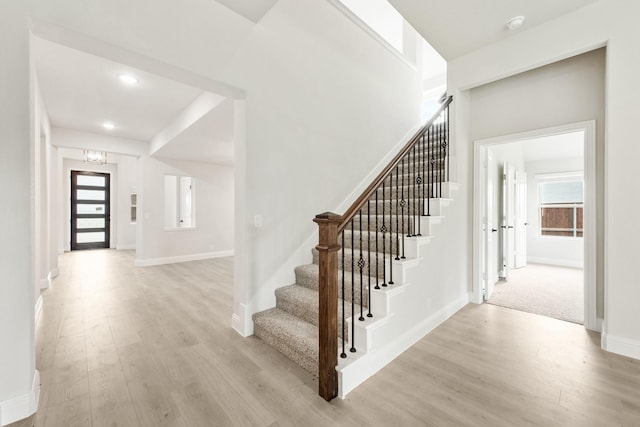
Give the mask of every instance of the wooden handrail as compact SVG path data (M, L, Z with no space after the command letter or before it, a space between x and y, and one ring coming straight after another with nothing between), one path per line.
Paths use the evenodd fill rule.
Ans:
M449 96L446 100L433 115L431 119L422 127L416 133L408 143L403 148L381 172L376 178L365 190L360 196L347 210L342 216L342 220L338 228L338 232L342 231L344 228L354 216L365 204L371 197L393 169L394 169L416 143L424 134L445 109L451 104L453 97Z

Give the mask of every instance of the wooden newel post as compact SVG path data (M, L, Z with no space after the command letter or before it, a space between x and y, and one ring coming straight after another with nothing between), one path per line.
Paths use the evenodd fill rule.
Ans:
M338 385L336 368L337 364L338 342L338 260L337 252L341 249L338 240L338 228L343 217L333 213L327 212L316 216L314 220L319 226L319 243L316 247L319 253L319 364L318 368L319 380L319 395L328 401L337 396L338 392Z

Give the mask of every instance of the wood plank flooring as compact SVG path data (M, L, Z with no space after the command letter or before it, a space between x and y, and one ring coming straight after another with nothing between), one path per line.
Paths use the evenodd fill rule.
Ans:
M318 396L316 379L255 337L242 338L230 328L233 282L233 258L227 258L145 268L133 268L133 251L100 250L69 253L60 257L60 275L43 295L44 309L37 327L37 366L41 374L42 391L38 413L14 426L476 426L640 426L640 361L606 353L599 348L600 335L584 331L583 326L490 305L468 305L347 397L327 403Z

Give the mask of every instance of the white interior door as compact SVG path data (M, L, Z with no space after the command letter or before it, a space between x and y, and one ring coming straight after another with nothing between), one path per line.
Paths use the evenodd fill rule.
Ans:
M502 256L502 277L507 281L509 277L509 271L514 265L514 244L515 192L515 171L512 165L505 161L503 169L502 204L502 219L501 230Z
M192 227L192 178L190 177L181 176L180 179L179 203L180 221L180 227Z
M485 216L486 220L485 233L485 280L484 299L488 300L491 296L495 288L495 284L498 280L498 241L497 237L498 233L498 225L496 219L497 206L496 206L498 182L498 169L496 161L491 150L488 148L487 153L486 173L485 180L487 187L485 205Z
M526 266L527 262L527 251L526 253L527 244L527 177L525 172L517 171L515 177L515 255L514 268L521 268Z

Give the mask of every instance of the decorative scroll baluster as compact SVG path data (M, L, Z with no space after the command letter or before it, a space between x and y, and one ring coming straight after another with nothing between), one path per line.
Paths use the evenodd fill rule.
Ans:
M402 208L401 217L401 221L402 229L398 231L402 236L402 254L401 259L406 259L405 254L405 207L406 203L405 196L405 185L406 163L406 157L404 157L402 161L402 172L401 201L401 210Z
M446 133L447 150L446 155L447 160L446 179L448 183L449 181L449 167L450 149L450 145L449 140L450 142L449 112L449 107L448 105L444 111L445 115Z
M410 152L413 156L413 173L411 177L411 182L413 193L414 200L418 201L416 182L417 173L416 168L417 170L416 153L416 147L415 144ZM414 202L413 209L413 217L412 221L413 229L412 235L415 236L417 235L417 219L416 215L417 209L417 203Z
M360 278L360 315L359 320L364 322L363 309L363 270L365 263L363 256L362 228L362 210L359 210L359 240L360 254L359 258L358 263ZM352 299L356 299L353 296Z
M386 278L386 269L384 266L385 261L384 257L386 253L386 234L387 228L385 222L385 206L386 204L385 189L386 186L384 181L382 184L382 224L380 230L382 234L382 248L383 282L381 286L387 287Z
M394 285L393 276L393 243L392 239L393 233L393 177L393 170L390 173L390 187L389 194L390 192L389 207L389 221L390 225L389 234L389 248L390 252L389 257L389 272L390 270L388 285ZM397 182L397 175L396 180Z

